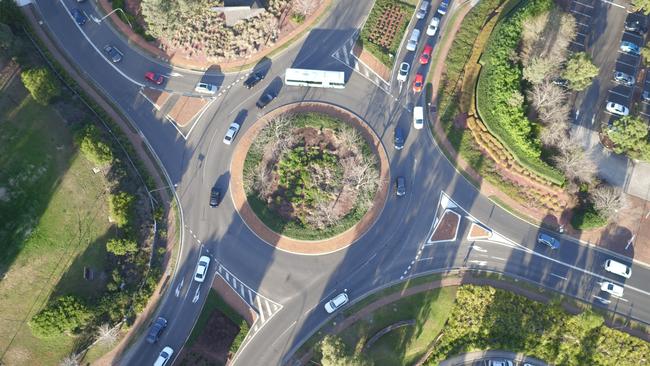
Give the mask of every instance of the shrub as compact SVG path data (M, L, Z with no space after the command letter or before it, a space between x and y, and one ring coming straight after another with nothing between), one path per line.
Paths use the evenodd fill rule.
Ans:
M239 331L229 349L230 353L235 354L238 350L243 342L249 331L249 327L248 323L244 320L241 320L241 321L239 325Z
M92 317L92 314L82 301L74 296L63 296L51 302L31 319L30 324L34 333L38 336L45 337L60 335L66 332L73 332L78 330L85 325L88 320Z
M33 99L38 103L44 105L49 104L52 99L60 95L60 88L57 81L47 68L36 68L22 71L21 75L21 79L24 85L29 91Z
M110 146L103 141L100 132L95 125L87 125L76 137L77 143L79 146L80 150L84 157L96 165L103 166L111 163L114 157Z
M414 10L414 6L398 0L376 0L363 28L360 33L360 38L364 48L372 54L381 62L388 67L392 67L399 46L403 36L408 26L408 19ZM383 23L387 17L396 17L397 23L389 22Z
M123 256L137 251L138 249L137 243L135 241L128 239L112 239L107 242L106 247L107 251L114 254L119 256Z
M121 192L118 194L109 196L109 209L111 217L118 227L124 227L128 225L132 207L133 202L135 198L130 194L125 192Z
M601 216L600 214L591 203L587 202L575 209L574 209L572 218L571 219L571 224L574 229L579 230L586 230L605 226L607 223L607 219Z

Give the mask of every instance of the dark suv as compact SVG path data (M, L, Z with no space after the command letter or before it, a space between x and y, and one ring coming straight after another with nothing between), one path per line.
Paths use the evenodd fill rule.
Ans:
M110 45L106 45L105 47L104 45L104 51L108 54L110 58L113 63L117 63L121 61L122 59L122 53L114 46Z
M394 146L396 150L400 150L403 149L405 142L405 136L404 132L400 127L396 127L394 131Z
M640 35L644 35L647 30L645 26L639 21L627 21L625 24L625 31L633 33Z
M153 344L157 342L160 336L167 325L167 320L162 317L158 317L154 323L150 326L146 339L147 343Z
M211 207L216 207L219 205L221 197L221 193L219 189L217 187L213 187L211 190L209 203Z
M559 241L555 238L545 233L540 233L538 236L538 243L543 244L549 247L554 250L559 248L561 246L560 245Z
M401 176L400 176L396 178L396 195L400 197L405 195L406 193L406 189L405 178Z
M245 86L249 89L253 87L257 84L264 79L264 75L259 72L257 72L252 74L249 78L244 81L244 86Z

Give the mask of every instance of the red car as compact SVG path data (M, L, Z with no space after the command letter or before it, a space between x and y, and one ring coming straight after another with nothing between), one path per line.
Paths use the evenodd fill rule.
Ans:
M164 80L163 76L159 74L157 74L153 72L146 72L145 75L145 79L154 83L158 85L162 84Z
M430 45L426 45L424 49L420 58L420 63L422 64L426 64L428 63L431 56L432 48L432 46Z
M417 75L416 73L415 79L413 85L413 90L415 93L420 92L422 91L423 83L423 75L419 73Z

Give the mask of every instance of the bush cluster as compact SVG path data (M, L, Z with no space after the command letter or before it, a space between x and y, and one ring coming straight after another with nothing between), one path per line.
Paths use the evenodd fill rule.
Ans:
M94 124L89 124L76 135L76 141L82 154L91 162L99 166L104 166L112 163L114 158L111 146L105 142L101 133Z
M522 72L521 65L512 58L521 38L522 22L551 8L553 3L549 0L531 0L517 10L496 27L486 48L482 61L484 66L477 85L477 109L488 130L503 143L513 155L518 162L528 169L558 185L562 185L564 181L562 174L557 170L541 160L541 148L536 126L526 117L523 98L513 104L513 96L519 95L522 83Z
M34 333L42 337L49 337L70 332L75 332L83 328L92 317L92 313L82 300L74 296L63 296L49 302L47 306L39 312L31 319L30 324Z
M21 72L21 79L24 85L28 90L35 101L42 105L48 105L52 99L60 95L61 90L57 81L48 69L40 67L38 68L28 69Z

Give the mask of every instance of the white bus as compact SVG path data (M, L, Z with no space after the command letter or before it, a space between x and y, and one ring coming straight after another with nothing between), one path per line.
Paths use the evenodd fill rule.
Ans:
M287 68L285 75L285 85L331 88L345 88L345 76L344 72L332 71L315 70L301 69Z

